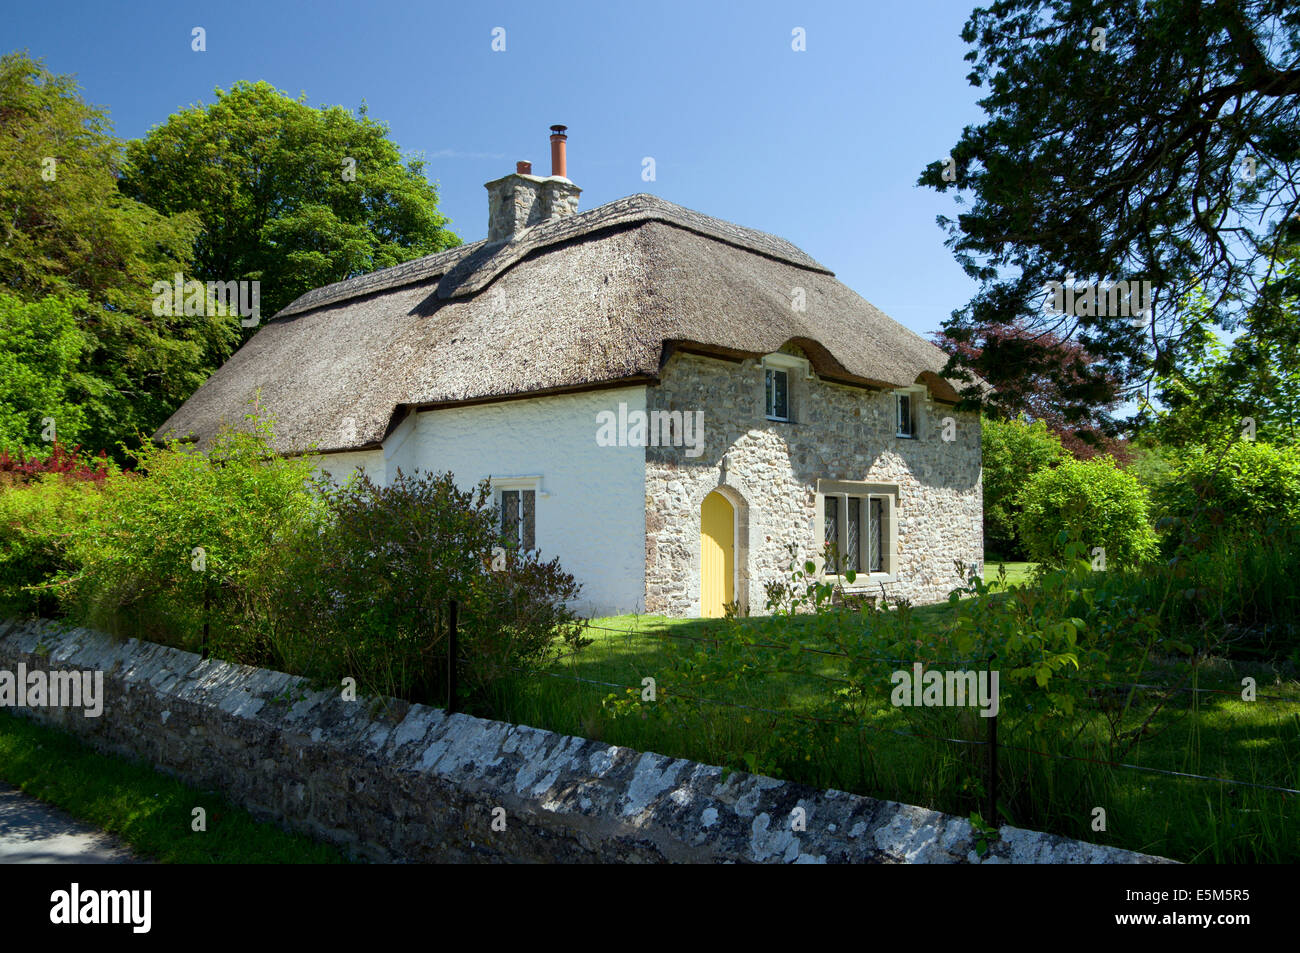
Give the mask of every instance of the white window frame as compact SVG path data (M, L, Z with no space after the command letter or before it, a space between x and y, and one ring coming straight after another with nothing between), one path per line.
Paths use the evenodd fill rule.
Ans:
M899 439L919 440L923 438L927 415L926 411L930 401L928 390L924 385L914 385L904 388L898 388L894 390L893 410L895 422L895 436ZM907 396L909 403L909 414L911 426L911 433L905 433L898 429L898 420L900 416L900 400Z
M801 388L796 386L799 379L812 380L814 376L811 369L810 361L806 358L781 352L774 352L763 357L760 363L760 368L763 372L760 378L760 406L765 419L778 422L793 423L797 421L799 410L798 403ZM786 373L786 417L779 417L768 413L766 397L767 375L769 371Z
M771 367L765 367L764 372L764 408L766 419L781 422L791 422L791 410L790 375L787 369ZM781 375L785 380L785 416L778 415L774 400L773 405L769 408L767 398L767 390L769 377L774 380L776 375Z
M503 491L517 491L521 492L520 503L521 528L518 542L521 550L523 549L522 522L523 491L534 491L534 504L533 549L538 549L539 523L538 502L550 495L542 490L542 477L538 475L516 477L490 477L490 487L498 513L499 521L504 520L505 512L503 497ZM498 530L505 531L502 523L498 521Z
M870 499L881 499L882 505L880 538L882 570L878 571L856 570L854 584L844 586L849 589L870 588L880 583L897 581L899 556L898 551L898 520L899 486L894 484L825 480L818 479L816 487L814 531L817 548L816 562L818 575L824 578L843 581L844 572L833 570L826 564L823 551L825 539L825 501L829 496L840 500L836 510L842 525L846 525L847 501L849 497L861 499L860 512L870 513ZM859 535L859 566L868 566L870 529L868 516L868 525Z

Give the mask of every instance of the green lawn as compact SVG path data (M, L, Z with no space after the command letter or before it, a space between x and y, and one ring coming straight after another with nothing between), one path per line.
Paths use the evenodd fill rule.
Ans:
M949 710L895 708L885 691L857 728L824 726L790 717L811 712L835 685L812 676L836 677L841 660L815 657L802 672L754 672L696 702L678 698L677 706L611 706L609 699L636 699L647 676L666 689L691 663L699 640L724 634L718 622L641 615L592 620L590 648L552 668L551 676L515 684L504 705L507 719L632 747L965 814L982 809L983 801L970 779L982 777L984 749L904 736L894 732L983 739L986 721ZM1000 757L1001 791L1014 824L1191 861L1300 861L1300 798L1234 785L1185 779L1089 763L1055 761L1004 749ZM1153 694L1137 693L1125 725L1138 725L1151 716L1142 740L1124 759L1128 764L1300 789L1300 683L1265 666L1217 662L1201 667L1197 687L1230 693L1182 693L1162 708ZM1075 751L1089 751L1108 734L1105 714L1094 712L1079 718ZM917 630L936 630L953 608L945 603L913 609ZM1242 702L1236 695L1245 674L1257 678L1260 693L1283 701ZM1157 667L1144 677L1144 684L1175 680L1175 672ZM1106 808L1107 830L1092 831L1093 807ZM1028 564L1007 564L1010 580L1027 575ZM807 623L796 618L790 640L812 645L798 631ZM1003 727L999 744L1018 743Z
M344 858L336 849L259 821L218 794L196 790L142 763L100 754L69 735L0 710L0 779L120 838L142 859L165 863L342 863ZM192 809L199 806L206 810L206 831L192 831Z
M1017 584L1023 585L1028 582L1032 572L1038 564L1030 562L1018 562L986 561L984 569L984 580L992 586L998 582L1000 568L1005 567L1006 571L1006 585Z

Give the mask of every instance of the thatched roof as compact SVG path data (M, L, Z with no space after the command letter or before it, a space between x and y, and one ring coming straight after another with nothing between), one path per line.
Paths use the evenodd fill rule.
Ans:
M205 447L223 422L239 424L259 389L261 410L274 416L278 448L281 452L350 450L377 446L410 407L430 407L657 379L668 349L677 347L735 357L772 353L791 341L801 346L823 378L889 388L924 380L940 400L956 400L956 391L940 375L947 359L941 350L899 324L834 279L833 273L787 242L641 194L523 230L510 241L479 242L311 291L281 310L160 427L158 435L192 435ZM806 311L791 308L794 288L805 289Z

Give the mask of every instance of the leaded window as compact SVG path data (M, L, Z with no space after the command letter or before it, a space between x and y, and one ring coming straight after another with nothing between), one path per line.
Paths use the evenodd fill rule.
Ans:
M831 574L871 572L876 573L886 572L885 557L885 521L888 517L886 497L878 495L857 496L837 493L823 497L823 531L826 548L825 573Z
M843 552L844 571L860 572L861 518L861 499L856 497L846 497L847 513L845 523L845 538Z
M839 498L829 496L824 499L824 541L827 547L827 553L826 572L835 573L839 572L838 566L839 540L839 521L838 516Z
M535 490L501 490L501 531L506 540L515 543L521 550L530 550L535 548Z
M871 497L868 501L869 514L867 563L870 572L884 572L883 555L883 530L884 500L880 497Z

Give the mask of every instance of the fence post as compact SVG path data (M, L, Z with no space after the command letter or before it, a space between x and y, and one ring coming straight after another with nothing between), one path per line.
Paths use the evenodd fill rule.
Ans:
M449 611L448 622L449 626L447 643L448 649L447 661L448 665L447 686L447 701L446 710L449 715L457 711L457 661L459 652L458 647L458 604L456 600L451 600L449 604Z
M211 592L210 577L205 569L203 576L204 580L204 616L200 658L206 660L209 656L210 615L211 609Z
M986 822L996 827L1000 827L997 817L998 777L998 748L997 725L998 716L996 712L988 720L987 748L988 752L988 816ZM988 667L991 683L991 671L995 656L990 658Z

